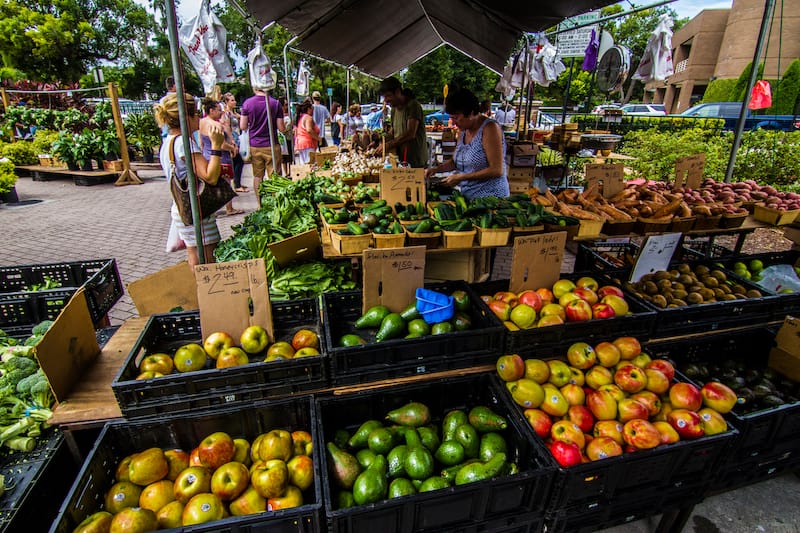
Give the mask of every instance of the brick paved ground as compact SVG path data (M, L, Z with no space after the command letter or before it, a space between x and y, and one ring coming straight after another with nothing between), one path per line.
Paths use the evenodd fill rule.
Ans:
M33 182L30 178L18 181L17 189L21 200L42 199L41 203L29 206L11 208L0 203L0 225L3 231L5 246L0 264L7 265L104 258L116 258L123 280L126 284L185 259L185 251L169 254L164 251L169 225L170 194L161 169L139 171L146 184L138 186L115 187L111 185L77 187L70 181ZM800 512L796 509L800 498L800 481L793 473L756 485L710 498L698 505L684 530L699 533L742 532L788 533L800 531ZM118 324L137 313L127 294L111 312L112 322ZM616 533L643 533L654 530L656 519L648 519L610 529ZM510 271L510 249L498 250L494 279L507 278ZM251 192L236 200L237 207L250 211L256 208L255 196ZM243 216L218 219L223 238L231 233L230 226L241 221ZM574 257L567 253L563 271L570 271ZM252 178L247 165L244 183L250 187Z

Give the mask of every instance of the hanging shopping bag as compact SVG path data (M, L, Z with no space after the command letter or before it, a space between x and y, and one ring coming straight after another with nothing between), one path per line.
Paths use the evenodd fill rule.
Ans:
M296 90L296 94L299 96L309 96L310 73L311 74L304 60L301 60L297 73Z
M764 80L758 80L753 87L750 100L747 107L752 110L771 108L772 104L771 86L768 81Z
M248 53L247 58L249 69L251 88L261 90L271 90L275 88L276 84L275 77L271 68L271 63L268 56L264 53L260 37L257 37L255 47Z
M632 78L646 84L653 81L663 81L674 73L671 51L672 47L672 37L673 33L671 29L673 24L672 18L668 15L662 15L655 29L648 40L645 51L638 67Z
M181 47L186 54L201 80L205 93L208 94L212 92L217 82L232 82L235 78L234 71L227 55L227 31L218 18L210 9L209 0L203 0L198 15L181 26L179 30L179 38Z
M249 130L245 130L240 133L239 140L239 153L242 158L244 162L249 162L251 158L250 155Z

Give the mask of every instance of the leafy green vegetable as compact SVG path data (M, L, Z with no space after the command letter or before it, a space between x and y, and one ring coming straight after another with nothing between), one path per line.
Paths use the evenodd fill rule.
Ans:
M357 284L352 280L352 273L349 262L330 263L317 261L287 266L270 278L270 297L275 300L288 300L311 297L327 292L350 290L357 288Z

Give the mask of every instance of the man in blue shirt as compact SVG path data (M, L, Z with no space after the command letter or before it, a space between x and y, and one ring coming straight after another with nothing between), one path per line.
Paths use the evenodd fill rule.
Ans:
M366 118L365 126L370 130L374 130L378 129L382 127L383 117L382 111L378 110L377 106L372 105L370 114Z
M317 91L312 92L313 108L313 119L315 124L319 127L320 133L320 141L319 146L322 147L327 146L325 127L326 122L330 122L331 118L330 112L325 105L321 103L321 93Z

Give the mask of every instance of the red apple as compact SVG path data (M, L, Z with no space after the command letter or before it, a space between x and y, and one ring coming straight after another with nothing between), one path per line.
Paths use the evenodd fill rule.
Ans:
M617 402L614 398L611 392L599 390L589 395L586 399L586 405L597 420L612 420L617 418Z
M623 429L623 425L615 420L602 420L595 423L593 431L593 436L596 438L605 437L609 437L620 445L624 445L624 441L622 433Z
M543 306L553 303L555 298L551 290L547 288L540 288L535 291L540 297L542 301Z
M669 444L677 442L680 440L680 437L673 427L669 423L665 421L653 421L653 426L658 430L661 435L661 444Z
M629 310L628 304L623 298L610 294L602 298L601 302L608 305L613 308L616 316L624 316L628 314Z
M647 420L649 417L649 412L646 406L639 402L631 398L626 398L619 402L618 403L618 420L623 424L631 420L638 419Z
M569 302L564 309L566 315L567 321L572 322L591 320L592 314L591 306L585 301L579 299Z
M500 320L505 321L509 320L511 311L511 307L508 303L501 300L492 300L488 305L490 309Z
M556 422L552 425L550 435L553 440L558 440L575 444L582 450L585 446L585 438L583 433L577 424L568 420L561 420Z
M701 408L703 401L703 397L697 387L689 383L676 383L669 389L669 398L673 409L687 409L695 412Z
M522 412L534 430L543 440L550 436L550 430L552 426L552 420L548 414L538 409L526 409Z
M594 292L598 291L599 286L598 282L594 278L588 277L581 277L575 282L576 288L583 288L591 290Z
M603 366L594 366L587 371L585 375L585 381L587 385L593 389L597 389L602 386L613 383L613 376L610 370L609 370Z
M572 293L576 295L588 303L592 306L598 303L598 297L596 293L590 289L586 288L582 288L578 287Z
M661 371L654 368L646 368L644 371L647 378L647 384L646 389L651 392L659 395L667 392L670 386L670 382L667 378Z
M613 343L607 342L601 342L595 346L595 350L598 363L604 367L610 368L615 366L621 360L621 354L618 348Z
M734 407L737 401L737 395L730 388L723 384L718 382L707 382L701 389L701 394L703 398L703 404L708 407L722 414L727 413Z
M598 391L606 391L610 393L616 402L620 401L626 397L626 393L619 387L616 384L612 383L607 385L604 385L598 388Z
M570 292L574 291L576 289L576 285L570 280L566 279L560 279L554 283L552 291L555 298L559 298L563 295Z
M661 443L661 434L651 423L646 420L639 419L635 419L627 422L623 427L623 438L627 444L639 450L655 448Z
M572 405L568 410L565 419L575 423L580 428L583 433L591 433L595 423L594 417L589 409L584 405Z
M641 352L641 346L638 340L634 337L620 337L613 341L613 344L619 349L622 360L631 360L638 356Z
M558 463L563 467L567 467L582 463L581 449L576 444L560 441L553 441L547 445L551 453Z
M635 365L642 369L645 369L647 365L652 361L649 355L643 352L630 361L630 362Z
M518 298L516 294L512 292L506 291L497 292L494 296L494 300L502 301L508 304L512 307L516 306L518 302Z
M555 316L560 317L563 321L566 317L566 315L563 307L556 303L550 303L544 305L540 313L540 315L542 318L550 316Z
M319 338L316 333L308 329L301 329L296 332L293 337L291 343L292 347L297 351L306 348L313 348L319 351Z
M176 479L173 487L175 498L182 503L185 504L194 496L198 494L210 492L210 488L212 473L208 468L196 466L191 466L181 472Z
M573 343L568 349L567 355L570 365L579 369L588 369L595 365L596 359L595 349L590 345L584 342Z
M667 421L683 439L692 439L702 437L704 433L702 421L699 415L695 412L691 410L681 408L679 409L673 409L667 416Z
M199 448L195 448L190 452L189 459L189 466L191 467L196 466L207 467L209 466L204 464L200 459L199 454Z
M245 365L249 363L248 355L241 349L237 347L229 347L219 353L216 359L216 368L228 368Z
M557 303L563 307L565 307L569 302L582 299L579 296L573 292L569 292L564 294L559 298Z
M203 347L208 355L210 357L216 360L219 354L226 349L236 345L235 341L227 332L214 332L209 335L204 342Z
M167 479L174 481L180 473L182 471L190 466L190 458L189 454L182 450L178 449L171 449L163 451L169 467L169 470L167 475Z
M618 456L623 454L623 451L619 443L609 437L599 437L592 440L586 447L586 455L593 461L604 459L610 457Z
M635 393L645 389L647 382L647 378L643 369L631 364L622 366L614 375L614 382L624 391L628 393Z
M616 312L613 307L612 307L606 303L597 303L592 306L592 314L593 318L598 319L605 319L612 318L616 316Z
M620 298L624 298L624 293L620 288L613 286L603 286L596 290L598 295L601 299L608 295L614 295Z
M706 407L697 412L700 417L702 425L705 435L714 435L727 431L727 424L723 416L714 409Z
M544 304L542 298L538 292L531 290L526 290L518 294L519 303L525 304L531 307L538 312L541 310Z
M581 386L570 383L560 388L560 391L570 406L574 406L583 405L585 402L585 394Z
M654 369L660 371L667 379L671 383L674 378L675 370L673 366L669 361L662 359L655 359L646 365L645 369Z
M231 461L235 452L235 446L233 440L227 433L221 432L215 432L203 439L198 447L198 455L201 462L213 470L215 470L221 466Z
M653 392L646 390L634 394L630 397L633 399L644 405L647 409L650 416L655 416L660 412L662 403L658 395Z
M496 363L496 370L499 377L507 382L518 380L525 376L525 362L518 354L500 356Z

